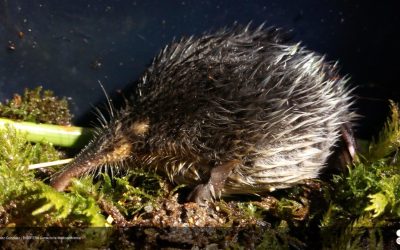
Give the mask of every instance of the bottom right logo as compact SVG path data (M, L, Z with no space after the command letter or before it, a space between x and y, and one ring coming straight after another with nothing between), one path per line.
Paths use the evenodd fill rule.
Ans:
M397 237L396 242L399 246L400 244L400 230L399 228L396 232Z

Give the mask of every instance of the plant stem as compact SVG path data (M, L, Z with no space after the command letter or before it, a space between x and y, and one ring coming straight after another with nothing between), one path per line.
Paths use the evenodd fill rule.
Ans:
M27 140L34 142L43 142L45 141L57 146L66 147L83 147L89 140L92 136L92 129L88 128L72 126L66 126L47 124L38 124L30 122L25 122L15 121L3 118L0 118L0 129L8 125L13 127L21 132L26 134Z

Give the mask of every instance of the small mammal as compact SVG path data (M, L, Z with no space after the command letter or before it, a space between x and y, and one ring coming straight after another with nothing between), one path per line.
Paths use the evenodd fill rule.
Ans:
M351 91L346 87L347 80L338 75L336 65L325 62L324 57L295 44L286 44L277 30L260 27L252 29L248 26L222 30L196 38L185 38L167 45L154 60L141 79L135 92L124 108L116 112L110 121L104 124L95 137L70 164L60 171L52 180L52 186L61 192L69 185L72 178L84 175L105 165L120 166L125 162L137 163L162 173L175 183L184 183L194 188L188 199L201 203L227 194L258 194L292 186L306 179L318 177L342 132L343 126L349 126L356 115L349 110L352 103Z

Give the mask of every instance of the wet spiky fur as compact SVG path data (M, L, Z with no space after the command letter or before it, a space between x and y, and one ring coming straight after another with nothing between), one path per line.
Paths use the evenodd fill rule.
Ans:
M341 125L350 123L355 116L350 110L351 98L345 84L347 80L339 76L335 65L327 63L322 56L309 51L297 44L286 44L275 29L265 29L261 27L254 29L238 27L204 35L199 38L184 38L165 47L144 74L135 93L124 109L118 111L109 123L105 122L96 137L81 153L72 164L65 169L53 180L53 185L61 191L69 184L69 180L105 165L117 165L129 161L164 173L174 182L195 185L207 182L213 168L224 163L234 161L236 165L228 175L221 194L260 193L290 186L305 179L317 177L339 137Z

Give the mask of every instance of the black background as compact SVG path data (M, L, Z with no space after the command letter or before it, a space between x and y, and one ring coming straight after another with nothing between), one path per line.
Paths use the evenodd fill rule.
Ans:
M144 0L140 1L60 0L35 1L27 0L0 0L0 101L4 101L17 92L21 93L25 87L33 87L41 85L48 89L54 90L57 95L69 97L76 123L85 125L86 118L93 106L104 101L104 95L97 81L102 82L108 92L113 93L133 84L160 49L176 37L198 34L231 25L235 22L246 24L252 21L254 27L264 22L269 26L281 27L292 32L294 41L300 41L308 48L327 55L328 60L338 61L341 66L341 74L350 76L352 86L357 86L356 94L357 98L356 110L365 117L358 121L358 136L369 137L379 129L387 114L388 99L400 100L400 88L398 79L400 51L399 37L400 29L400 15L396 1L360 1L330 0L300 1L296 0L222 1L182 1ZM16 50L10 50L10 43ZM24 34L21 39L19 32Z

